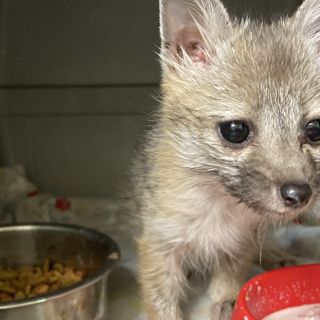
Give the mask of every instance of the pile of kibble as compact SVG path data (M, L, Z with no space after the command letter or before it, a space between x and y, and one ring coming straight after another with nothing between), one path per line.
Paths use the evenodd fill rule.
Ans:
M79 282L86 276L86 272L83 270L77 270L57 262L51 262L47 258L41 267L39 266L34 267L28 266L24 266L16 269L0 267L0 302L4 302L36 296L64 288Z

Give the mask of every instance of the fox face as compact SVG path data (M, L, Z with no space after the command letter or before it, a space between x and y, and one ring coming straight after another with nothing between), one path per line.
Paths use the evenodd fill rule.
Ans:
M161 121L164 128L163 134L175 150L181 166L205 177L206 182L219 183L224 191L265 217L275 220L291 220L303 212L314 210L317 206L320 181L320 56L319 48L320 34L320 1L307 0L293 17L281 19L268 25L247 20L231 21L220 1L190 1L166 0L161 5L161 32L162 42L161 57L163 73Z

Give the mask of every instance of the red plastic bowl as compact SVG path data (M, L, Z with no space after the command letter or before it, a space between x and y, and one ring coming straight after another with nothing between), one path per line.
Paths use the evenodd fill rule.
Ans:
M239 294L231 320L260 320L269 315L275 312L286 308L300 306L300 305L320 303L320 264L312 264L278 269L261 274L253 278L243 286Z

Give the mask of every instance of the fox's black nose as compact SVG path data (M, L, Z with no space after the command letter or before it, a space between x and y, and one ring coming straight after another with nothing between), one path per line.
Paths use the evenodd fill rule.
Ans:
M288 183L284 183L280 188L281 197L282 197L286 206L289 207L297 208L305 206L308 202L312 194L312 192L311 188L308 184Z

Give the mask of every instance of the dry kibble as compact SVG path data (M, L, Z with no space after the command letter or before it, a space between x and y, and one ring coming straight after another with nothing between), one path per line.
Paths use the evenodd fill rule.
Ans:
M25 270L27 271L21 271L18 276L18 279L22 281L28 281L28 282L32 280L35 275L33 271Z
M74 284L81 281L81 278L75 275L72 271L68 271L64 275L63 274L59 280L62 286L62 287L66 287Z
M33 267L29 266L24 266L17 269L7 269L0 266L0 303L17 299L22 299L30 297L33 297L57 290L72 285L81 281L85 277L86 273L84 270L77 270L57 262L53 264L46 258L41 267L37 266Z
M43 275L39 275L38 277L34 277L32 281L31 280L31 284L34 286L38 286L36 285L47 282L47 277L46 277Z
M82 279L83 278L85 277L85 271L78 270L74 272L75 275Z
M13 297L9 294L4 292L0 292L0 300L1 302L12 301L13 299Z
M30 283L28 284L27 285L24 290L27 296L29 296L31 292L31 284Z
M17 279L14 279L13 281L12 279L10 283L14 289L19 290L23 290L27 284L27 281L23 280L22 281ZM1 285L0 287L1 289Z
M33 294L38 295L44 294L48 292L49 290L49 285L45 284L40 284L36 286L33 290Z
M16 278L18 274L18 272L13 270L7 269L9 270L5 270L1 269L0 272L0 280L3 281L11 280Z
M51 275L49 275L48 279L48 283L51 284L55 283L59 280L59 276Z
M53 270L51 272L52 277L53 276L60 277L61 275L61 273L59 271Z
M58 284L54 284L50 286L49 291L55 291L59 289L59 285Z
M65 275L67 273L73 273L73 270L72 269L68 267L64 267L64 271Z
M47 273L49 270L49 266L50 262L49 264L49 259L45 259L43 266L43 273Z
M8 284L5 285L1 287L1 291L9 294L14 294L16 293L16 289L11 286Z
M65 270L64 269L63 265L59 263L56 263L53 265L53 269L59 272L60 273L61 273Z
M23 291L19 291L15 294L14 299L24 299L26 296Z
M42 274L42 269L39 267L35 267L35 272L39 274Z

